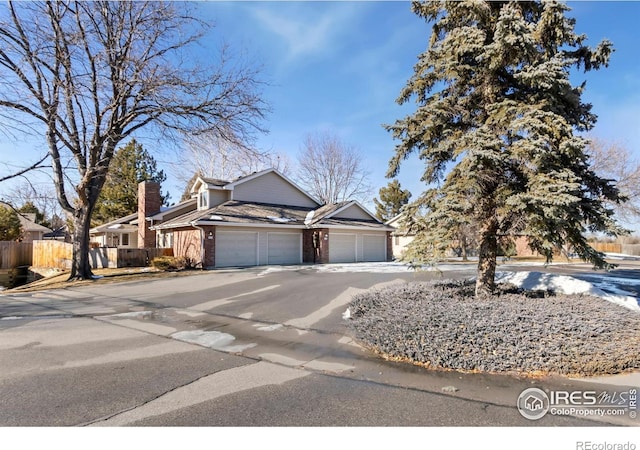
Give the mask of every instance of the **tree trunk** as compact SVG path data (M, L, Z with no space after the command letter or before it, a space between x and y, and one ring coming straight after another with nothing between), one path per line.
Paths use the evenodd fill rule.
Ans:
M475 291L476 297L487 296L493 295L495 287L495 278L497 251L497 239L498 221L494 216L490 216L481 224L480 233L479 257L478 268L478 272Z
M93 279L93 275L89 259L89 237L91 214L92 207L84 206L78 206L73 216L73 226L74 228L72 236L73 242L73 259L69 281L76 280Z
M463 232L460 238L460 240L462 259L463 263L464 262L468 261L467 248L467 241L466 236Z

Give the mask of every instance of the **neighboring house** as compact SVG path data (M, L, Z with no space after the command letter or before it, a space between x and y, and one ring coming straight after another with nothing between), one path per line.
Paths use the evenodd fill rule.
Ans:
M27 243L32 242L36 240L42 240L44 235L48 233L52 232L52 230L35 222L36 218L36 213L18 213L18 217L20 221L23 233L20 239L22 243L23 242Z
M93 228L90 231L90 241L94 247L138 248L138 214L136 213L115 220Z
M64 242L71 242L71 236L69 232L68 227L65 225L52 231L48 233L43 234L43 240L52 240Z
M406 233L402 231L402 224L404 216L402 212L384 223L388 226L393 228L392 237L392 250L394 259L400 259L405 251L407 246L412 242L415 236L412 234Z
M172 247L175 256L186 257L206 268L284 264L375 261L389 261L392 257L390 233L394 230L382 223L356 201L349 201L334 205L322 205L285 176L272 168L230 181L199 177L191 189L192 199L164 210L161 209L160 186L156 183L140 183L138 194L139 207L137 217L129 216L92 229L92 240L118 230L126 230L130 234L137 228L137 247Z

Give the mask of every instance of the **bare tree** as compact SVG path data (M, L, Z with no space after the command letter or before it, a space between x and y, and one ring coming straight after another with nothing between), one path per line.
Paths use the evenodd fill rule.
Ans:
M214 132L232 142L245 142L264 130L260 126L267 108L260 96L261 83L255 68L228 60L225 50L215 62L212 55L203 56L207 64L202 68L188 51L204 34L206 26L189 12L190 4L175 2L160 2L61 1L57 2L11 2L0 8L0 124L13 131L31 132L45 137L58 199L63 210L73 219L73 263L70 278L92 278L88 255L90 220L116 148L120 142L144 128L153 132L189 133Z
M368 181L368 173L362 164L363 159L355 147L341 141L338 137L326 132L307 135L297 159L298 164L297 181L313 195L324 204L332 204L351 199L364 201L371 196L372 188Z
M196 173L206 177L216 178L224 180L230 180L269 168L274 168L285 174L289 171L289 160L287 155L268 151L258 151L248 146L230 141L214 133L206 133L200 135L190 136L185 139L184 144L176 156L175 162L171 164L172 171L177 179L184 183L188 183Z
M613 180L622 195L628 199L625 203L619 203L608 202L608 206L614 209L619 218L626 221L640 218L640 160L634 158L630 151L622 144L608 141L595 137L590 137L587 152L590 157L590 162L593 169L601 178Z
M54 186L50 183L37 183L25 178L24 180L16 184L2 196L12 204L22 206L29 203L33 204L44 216L45 220L52 229L58 228L64 225L63 212L57 199Z

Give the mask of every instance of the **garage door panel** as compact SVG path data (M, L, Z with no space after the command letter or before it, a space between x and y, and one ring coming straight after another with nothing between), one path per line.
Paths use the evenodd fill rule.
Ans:
M330 233L329 256L329 262L334 263L348 263L356 261L356 234L348 234Z
M301 264L301 233L268 233L268 264Z
M258 232L219 232L216 233L216 247L215 249L216 267L243 266L250 266L257 265Z
M386 235L363 235L363 260L369 262L380 262L386 260Z

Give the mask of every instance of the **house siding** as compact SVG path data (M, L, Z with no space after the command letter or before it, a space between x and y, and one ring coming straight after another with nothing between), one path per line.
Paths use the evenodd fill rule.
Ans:
M202 252L201 232L199 229L189 228L181 228L173 230L173 246L174 256L179 257L188 258L197 263L203 263Z
M371 220L373 219L369 214L362 210L359 206L355 205L351 205L351 206L340 212L332 216L336 218L350 219L365 220Z
M240 201L249 201L261 203L274 204L274 203L293 206L316 208L318 205L292 185L274 173L269 173L235 186L232 194L233 200Z

